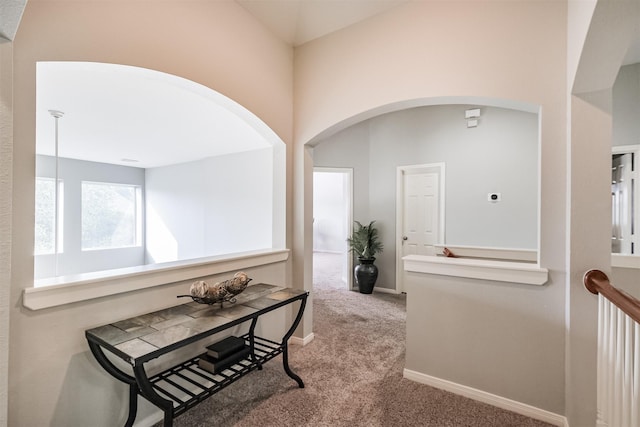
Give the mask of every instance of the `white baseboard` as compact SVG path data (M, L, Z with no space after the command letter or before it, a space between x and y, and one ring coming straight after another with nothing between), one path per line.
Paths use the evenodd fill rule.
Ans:
M378 287L374 287L374 291L377 292L383 293L398 294L398 292L394 289L384 288Z
M569 427L567 418L561 415L554 413L506 398L466 386L407 369L404 369L403 376L407 379L424 384L491 405L560 427Z
M291 337L289 341L291 344L304 346L310 343L314 338L314 333L312 333L303 338L295 337L296 336Z

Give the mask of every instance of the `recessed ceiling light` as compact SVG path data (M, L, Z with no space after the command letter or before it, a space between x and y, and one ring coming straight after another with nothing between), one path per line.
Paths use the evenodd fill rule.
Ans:
M139 160L126 158L122 158L121 160L122 162L135 163L139 162Z

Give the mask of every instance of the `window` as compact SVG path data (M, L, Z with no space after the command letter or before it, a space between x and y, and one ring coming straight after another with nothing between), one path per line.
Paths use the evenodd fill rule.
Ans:
M41 255L54 254L56 235L55 229L56 225L56 201L55 180L52 178L45 178L37 177L35 189L35 231L34 254ZM62 206L63 194L63 186L62 181L59 181L58 192L59 205L58 214L58 236L63 236ZM62 252L62 239L58 238L58 252Z
M81 216L82 238L81 246L83 250L105 249L137 246L141 245L141 200L140 187L129 185L89 182L83 181L82 186Z

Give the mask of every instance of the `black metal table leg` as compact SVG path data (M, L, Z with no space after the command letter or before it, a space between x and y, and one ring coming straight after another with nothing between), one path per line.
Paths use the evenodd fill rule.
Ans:
M306 304L308 294L306 294L303 299L301 299L300 307L292 325L283 338L281 345L282 347L283 361L283 365L284 369L288 376L295 380L300 388L304 388L304 384L301 378L290 369L288 362L288 341L301 321L302 317Z
M250 355L253 362L257 364L258 370L262 370L262 364L256 356L255 353L255 328L257 323L258 317L253 317L249 330Z
M173 427L173 419L255 369L262 369L262 365L282 353L284 372L297 383L300 388L305 388L304 381L289 367L289 355L288 342L301 322L309 293L304 291L290 289L279 294L271 300L266 299L259 304L257 310L197 334L167 345L158 347L143 354L132 354L118 347L118 340L106 337L102 326L86 331L89 347L101 367L113 377L129 386L129 411L124 427L133 427L136 419L139 395L163 411L164 416L163 427ZM149 377L146 372L145 363L178 349L250 320L249 334L243 335L250 350L249 354L233 368L233 375L211 376L199 367L199 355ZM280 342L260 337L255 335L258 318L264 314L296 302L301 301L295 318ZM132 373L127 369L118 367L107 356L105 350L120 358L132 368ZM194 385L193 389L188 385L181 384L183 380ZM115 324L103 326L119 327Z
M164 412L164 420L163 427L171 427L173 424L173 401L165 399L158 395L153 388L149 380L145 370L143 364L136 364L133 368L135 376L141 395L158 407Z
M139 388L138 390L137 384L130 384L129 399L129 414L124 427L132 427L134 423L136 417L137 411L137 399Z
M288 347L286 341L283 345L283 365L284 369L288 376L289 376L296 381L299 387L300 388L304 388L304 384L301 378L290 369L288 362Z

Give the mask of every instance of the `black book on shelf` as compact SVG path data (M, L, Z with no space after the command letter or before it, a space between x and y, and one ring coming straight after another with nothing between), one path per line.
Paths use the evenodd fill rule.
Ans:
M198 363L199 367L202 369L212 373L217 373L227 368L242 359L248 357L250 353L250 349L248 346L244 346L243 348L222 359L217 359L210 356L206 353L200 355Z
M216 342L206 347L208 355L212 358L218 359L222 359L244 348L245 344L244 339L234 336L229 336L220 341Z

